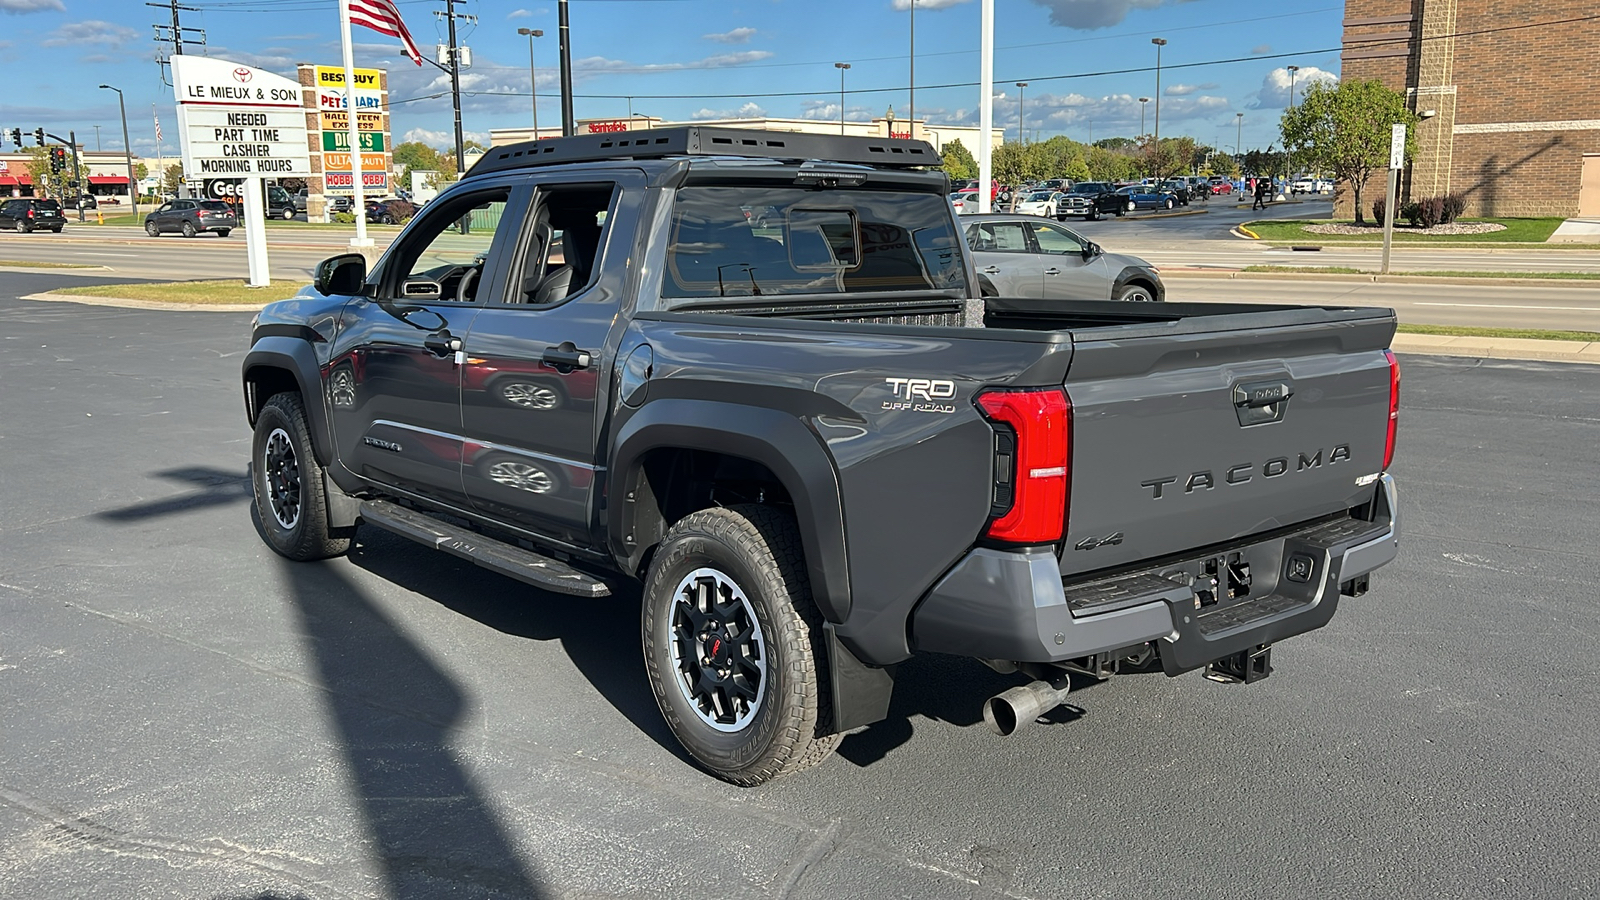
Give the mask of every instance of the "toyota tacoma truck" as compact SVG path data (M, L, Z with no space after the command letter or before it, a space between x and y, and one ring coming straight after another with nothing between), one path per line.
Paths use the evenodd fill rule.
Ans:
M692 758L717 777L748 786L826 759L846 732L886 717L897 664L920 652L964 655L1029 680L983 704L986 722L1006 734L1061 703L1072 679L1148 669L1245 684L1268 676L1275 643L1320 627L1397 552L1396 486L1389 474L1399 405L1390 309L983 298L932 147L922 142L685 127L500 146L420 213L376 262L345 254L318 265L313 286L260 312L242 368L256 514L271 549L295 561L340 555L362 525L396 533L557 595L523 598L508 581L505 601L585 603L630 580L642 584L641 636L648 677L663 717Z

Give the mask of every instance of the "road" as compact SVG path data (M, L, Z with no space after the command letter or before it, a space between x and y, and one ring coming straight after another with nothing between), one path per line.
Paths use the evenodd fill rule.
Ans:
M249 443L237 386L248 315L138 311L11 300L70 279L0 273L0 454L0 621L0 754L0 897L161 896L228 900L462 897L836 898L1415 897L1534 898L1600 896L1600 609L1592 601L1600 558L1600 473L1591 463L1600 407L1600 369L1406 357L1398 463L1405 525L1401 557L1324 629L1278 645L1271 679L1248 687L1148 674L1077 686L1072 708L1007 740L979 723L980 700L1018 681L951 657L918 658L903 666L889 720L847 737L837 757L793 779L742 791L699 774L674 747L643 681L634 595L584 603L545 594L367 529L349 559L297 566L270 554L252 528L244 473Z
M1394 308L1401 323L1600 332L1600 284L1577 287L1539 287L1488 285L1361 283L1304 280L1184 278L1180 273L1163 273L1170 301L1236 302L1376 306Z

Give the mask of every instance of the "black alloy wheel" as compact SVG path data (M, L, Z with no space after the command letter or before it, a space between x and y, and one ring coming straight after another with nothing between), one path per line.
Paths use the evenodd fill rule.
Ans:
M327 518L327 490L323 469L314 456L304 407L298 394L281 393L271 396L257 417L253 442L251 479L258 525L269 546L287 558L303 561L339 556L348 550L353 529L330 530Z
M655 698L670 729L691 757L710 773L735 784L751 786L810 767L831 755L842 737L833 733L822 616L812 601L798 529L790 512L758 504L700 510L683 517L667 532L650 565L643 594L641 625L646 668Z

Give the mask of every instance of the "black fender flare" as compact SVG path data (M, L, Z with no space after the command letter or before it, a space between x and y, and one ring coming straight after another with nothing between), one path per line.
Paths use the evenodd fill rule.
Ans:
M712 400L665 398L647 403L618 429L612 458L607 538L612 555L625 572L636 572L648 548L658 543L664 528L653 510L645 516L638 501L647 485L643 477L643 458L654 449L699 450L741 458L763 465L777 477L794 504L814 601L828 622L843 622L849 615L851 603L841 490L836 469L820 438L794 413Z
M260 370L280 370L292 375L303 399L317 462L326 468L331 466L334 456L331 428L322 389L321 368L314 348L304 338L281 335L269 335L258 338L245 357L241 368L247 416L250 426L254 426L264 398L256 396Z
M1165 301L1165 288L1158 276L1146 269L1134 266L1125 266L1116 277L1112 286L1111 296L1115 298L1118 292L1127 284L1136 280L1149 283L1155 301L1160 302Z

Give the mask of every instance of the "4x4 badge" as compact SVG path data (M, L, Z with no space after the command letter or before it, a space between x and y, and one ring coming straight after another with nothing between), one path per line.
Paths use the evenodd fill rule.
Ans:
M1092 550L1103 546L1118 545L1123 542L1124 534L1119 531L1103 538L1091 537L1082 540L1075 545L1075 550Z

